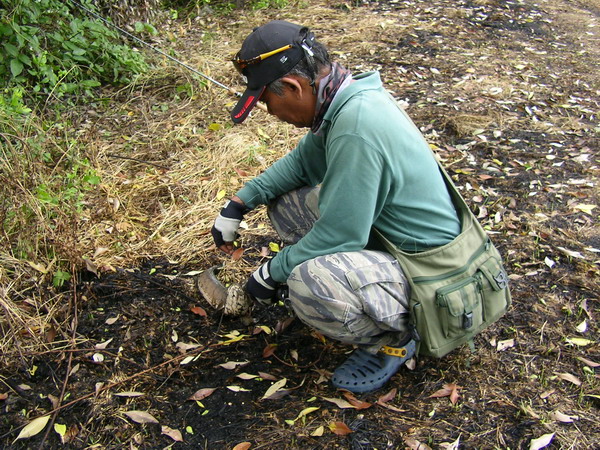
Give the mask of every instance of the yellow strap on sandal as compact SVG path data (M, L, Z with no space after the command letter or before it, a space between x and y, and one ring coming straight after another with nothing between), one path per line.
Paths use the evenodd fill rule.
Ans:
M379 351L388 355L399 357L403 357L402 358L406 357L408 352L406 347L397 348L388 346L383 346Z

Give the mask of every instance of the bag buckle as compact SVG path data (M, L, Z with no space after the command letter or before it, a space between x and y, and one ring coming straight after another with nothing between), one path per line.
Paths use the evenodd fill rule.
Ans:
M473 325L473 313L471 312L467 313L464 313L463 316L463 322L462 326L464 330L471 328Z
M500 289L504 289L507 287L508 283L508 277L505 271L501 270L494 278Z

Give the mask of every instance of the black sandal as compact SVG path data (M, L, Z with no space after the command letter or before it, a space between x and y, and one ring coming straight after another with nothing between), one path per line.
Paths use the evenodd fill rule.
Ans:
M380 388L390 379L405 362L414 356L416 349L416 342L411 339L408 343L401 347L394 347L384 346L379 353L374 355L363 350L359 349L355 350L349 358L335 370L331 379L333 385L338 388L348 390L355 393L366 393Z

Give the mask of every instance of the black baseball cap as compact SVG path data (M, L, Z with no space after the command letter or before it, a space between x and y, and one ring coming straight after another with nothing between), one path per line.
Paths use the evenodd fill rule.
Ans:
M231 112L231 117L234 123L242 123L256 104L268 84L289 73L304 56L305 51L311 52L311 48L314 42L314 36L307 27L300 26L286 21L276 20L255 28L251 34L246 37L240 50L232 61L235 67L247 79L247 87L241 98Z

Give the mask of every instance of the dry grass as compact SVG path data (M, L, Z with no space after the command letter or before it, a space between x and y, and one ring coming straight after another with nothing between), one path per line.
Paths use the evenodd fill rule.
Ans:
M476 358L460 350L441 361L423 361L417 372L396 375L403 392L397 398L406 414L372 413L364 414L392 438L411 436L441 442L459 434L498 447L506 447L505 439L524 447L534 433L557 428L562 448L590 448L597 438L579 434L576 426L552 423L549 414L556 409L580 415L586 428L598 416L581 395L598 392L597 375L588 375L582 388L576 388L544 372L547 363L555 373L573 372L578 350L565 345L564 338L574 335L574 326L586 317L581 311L597 270L597 262L575 263L554 250L558 245L577 250L583 241L598 248L598 236L593 217L572 225L568 201L592 202L599 197L597 188L568 187L549 203L537 199L553 189L539 183L540 197L528 198L527 183L560 173L544 156L547 140L543 132L554 132L566 142L560 157L570 164L568 152L578 151L577 139L590 131L590 124L576 111L546 107L568 100L568 85L557 87L541 79L544 56L508 46L493 50L473 45L471 33L461 37L454 21L466 21L472 11L436 2L437 14L427 12L431 4L402 2L406 11L368 13L349 4L335 8L328 2L312 2L308 10L297 6L274 12L247 12L226 19L206 17L187 23L168 25L171 39L156 43L162 48L175 48L180 58L207 74L239 90L239 82L227 60L252 28L273 17L308 23L334 51L335 58L354 70L366 71L381 67L388 86L410 100L409 111L433 142L440 143L445 162L473 188L468 197L484 197L488 213L480 218L499 238L518 289L517 305L493 333L483 333ZM255 267L245 260L231 261L214 251L209 229L225 198L291 148L304 133L257 112L241 126L231 126L228 113L236 100L223 90L193 77L186 70L159 60L157 69L124 89L104 92L105 98L72 114L73 128L52 132L50 146L60 155L62 142L75 139L102 182L86 193L84 207L76 222L66 215L49 221L34 192L35 183L15 185L15 203L32 205L31 217L21 217L21 242L31 242L34 258L22 259L5 241L0 252L0 366L27 369L36 355L85 343L86 336L72 337L72 321L79 293L50 286L55 268L82 270L81 276L90 279L89 269L97 272L101 280L120 268L138 267L147 259L166 259L191 270L225 262L223 276L232 281L243 279ZM122 406L110 404L103 393L92 405L89 421L82 423L82 433L111 434L104 426L122 426ZM281 424L281 411L260 403L270 421L255 436L267 448L272 438L282 446L315 428L292 429ZM263 210L250 215L242 246L271 237ZM427 399L444 382L462 382L464 405L448 406L446 399ZM488 172L495 177L486 183L474 175L480 167L498 166L492 159L502 159L504 173ZM499 335L517 340L513 351L499 352L489 343ZM323 420L346 420L342 411L323 407ZM537 117L514 112L514 107L538 107ZM562 266L550 273L544 261L547 254ZM300 395L312 396L314 388L329 396L323 386L310 386ZM474 6L491 7L500 3L496 0L478 0ZM591 177L592 169L583 165L576 177ZM27 165L10 167L12 175L31 170ZM571 68L555 65L557 81ZM557 392L546 400L538 395L551 387ZM107 380L116 381L127 377L115 370ZM483 130L491 144L472 136ZM581 73L591 84L597 75ZM247 245L256 259L261 250ZM457 45L442 49L441 40ZM47 252L49 246L58 249L54 256ZM589 347L591 360L598 345ZM589 296L590 311L597 300ZM494 142L494 130L503 134ZM564 221L557 232L556 221Z
M159 67L126 88L109 95L106 106L92 103L84 114L76 113L72 119L76 125L59 140L75 139L102 183L85 193L84 208L74 221L66 214L50 221L42 203L36 196L35 187L43 178L32 180L26 185L19 184L19 174L29 172L44 174L44 170L34 170L31 165L10 167L6 171L16 180L10 195L33 209L33 218L21 218L21 231L6 241L0 260L0 277L3 333L0 339L0 363L8 367L20 355L25 366L28 355L62 344L49 342L48 333L68 336L70 327L64 305L69 303L70 292L45 287L52 282L52 273L59 268L92 271L99 275L121 268L134 266L147 259L160 258L197 268L206 267L208 256L215 253L209 230L223 202L240 188L244 182L266 168L294 145L301 135L289 126L276 123L258 109L243 126L232 127L228 112L236 101L229 93L201 79L194 78L183 68L159 60ZM231 84L232 76L224 56L231 52L231 44L215 37L204 38L206 53L192 54L189 62L208 75ZM270 232L263 211L248 216L249 230L246 236L259 236ZM28 261L12 255L16 240L25 240L32 256ZM241 279L252 267L244 267L236 276ZM56 137L49 144L60 150L61 144ZM242 262L227 262L241 268ZM49 248L55 248L58 253L53 256ZM30 137L41 131L32 129ZM23 142L30 136L21 136Z

